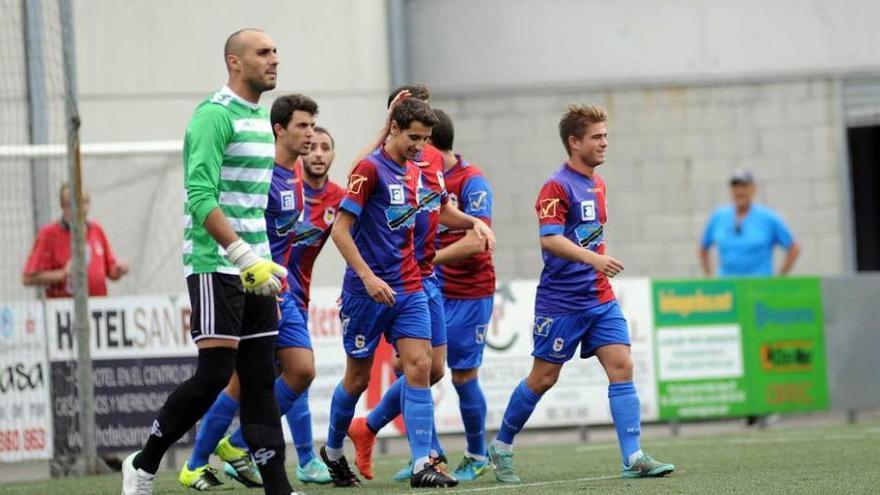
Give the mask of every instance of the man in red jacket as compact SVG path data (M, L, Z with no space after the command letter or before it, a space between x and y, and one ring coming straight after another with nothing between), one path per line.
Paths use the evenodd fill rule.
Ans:
M44 286L47 298L73 297L73 289L69 279L71 248L72 197L69 185L65 183L61 187L59 193L62 215L60 220L43 226L39 231L24 269L22 279L24 286ZM87 220L86 240L87 244L86 256L89 296L107 296L107 288L106 279L117 280L130 271L127 263L116 259L103 230L97 222ZM88 213L90 202L89 192L83 192L83 212Z

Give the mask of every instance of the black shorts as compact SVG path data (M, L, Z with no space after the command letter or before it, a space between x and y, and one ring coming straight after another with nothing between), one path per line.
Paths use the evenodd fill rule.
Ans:
M278 335L278 311L275 296L260 296L245 292L239 276L219 273L190 274L186 279L191 303L191 334L194 342L208 338L239 340Z

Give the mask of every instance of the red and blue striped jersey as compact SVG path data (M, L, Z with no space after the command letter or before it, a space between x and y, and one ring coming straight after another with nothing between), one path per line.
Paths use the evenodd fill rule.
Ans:
M491 253L486 251L459 262L439 266L438 275L444 297L452 299L476 299L492 296L495 291L495 271ZM458 163L445 172L444 177L450 201L462 211L483 221L491 227L493 194L490 184L480 169L474 165L464 161L457 155ZM441 225L437 239L437 248L444 248L464 237L466 231L445 229Z
M421 279L414 248L414 229L419 208L417 191L420 172L418 166L408 160L404 165L396 163L383 149L378 149L359 162L349 176L348 188L339 208L356 216L357 220L352 229L352 236L359 252L374 274L387 283L398 293L410 293L422 290ZM347 267L343 283L343 292L357 296L368 296L363 284L351 267Z
M289 236L301 219L304 207L304 194L302 176L302 162L297 159L293 171L287 169L276 163L273 170L265 214L265 227L267 232L273 261L283 266L288 266L289 246ZM283 285L287 285L289 280L283 281ZM242 224L243 228L248 227Z
M605 247L604 226L607 216L605 183L596 173L590 178L576 171L565 163L546 181L539 193L535 206L539 221L541 236L561 235L585 249L604 255ZM615 299L609 280L603 273L596 272L592 266L558 257L546 250L542 250L544 265L536 295L535 312L540 315L561 315L582 311Z
M449 200L444 180L444 158L441 152L432 145L428 144L423 150L418 164L421 174L419 180L419 211L416 218L415 239L416 258L419 264L420 272L423 278L432 276L434 272L434 267L432 262L436 252L436 234L440 226L439 219L440 208Z
M317 256L326 243L339 206L345 193L344 189L335 183L328 180L321 189L312 189L307 182L303 181L304 197L304 208L302 221L298 222L290 236L289 248L290 252L287 260L288 278L291 293L300 309L308 309L311 277L314 264Z

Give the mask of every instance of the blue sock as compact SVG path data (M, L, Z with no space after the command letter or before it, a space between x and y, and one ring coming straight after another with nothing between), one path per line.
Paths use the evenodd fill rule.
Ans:
M402 409L411 451L411 459L417 462L428 457L430 453L433 424L433 400L430 387L413 387L406 383L403 395L404 404ZM420 471L422 466L414 466L414 471Z
M438 432L435 423L432 429L431 446L431 454L434 455L441 456L446 455L441 444L440 444Z
M608 394L611 412L616 429L624 465L631 465L629 457L640 451L640 403L634 383L630 382L610 383L608 390Z
M487 410L486 400L477 378L475 378L466 382L454 385L459 397L459 404L467 441L467 448L466 453L476 456L486 457L485 425Z
M358 397L353 397L347 393L340 382L335 389L332 399L330 413L329 430L326 445L332 449L342 449L344 440L353 417Z
M313 442L311 416L308 399L309 399L308 388L300 395L288 410L285 416L292 435L297 453L299 465L303 467L311 461L315 456L313 448Z
M378 433L383 427L392 421L401 413L401 393L405 383L405 379L398 378L385 393L380 402L367 416L367 425L374 433Z
M243 437L243 435L240 425L230 436L230 444L240 449L249 450L249 448Z
M198 468L209 463L209 458L224 435L239 409L239 403L224 392L219 393L217 398L200 423L192 453L187 463L190 469Z
M541 397L527 387L525 380L522 380L515 389L505 411L499 431L496 437L496 440L512 446L515 437L522 429L538 403Z

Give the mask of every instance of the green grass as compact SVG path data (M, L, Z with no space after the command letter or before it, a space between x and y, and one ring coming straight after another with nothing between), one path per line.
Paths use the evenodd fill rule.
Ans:
M675 463L677 467L675 474L663 479L623 480L619 478L619 459L616 443L594 443L518 448L515 461L524 483L518 486L502 485L496 482L491 472L474 482L443 491L447 493L483 493L492 494L549 493L553 495L596 493L656 494L681 493L715 494L796 493L876 493L880 486L880 470L872 462L880 451L880 423L855 424L792 429L782 428L736 434L650 440L644 442L644 449L662 461ZM0 494L83 495L119 493L119 477L116 475L9 485L0 485ZM401 494L426 492L410 489L408 484L386 481L404 463L402 457L380 457L377 461L377 477L356 494ZM178 486L175 473L164 471L154 493L197 493ZM329 487L304 486L297 482L294 487L310 495L339 494L346 490ZM256 495L262 491L237 488L221 493ZM449 455L454 468L460 452Z

